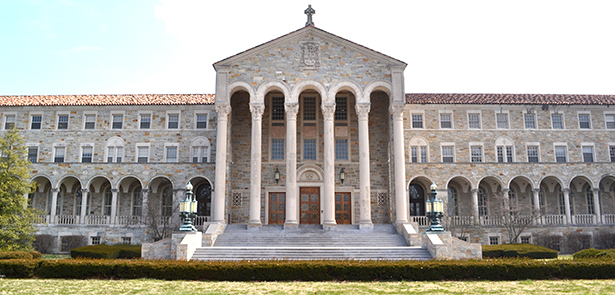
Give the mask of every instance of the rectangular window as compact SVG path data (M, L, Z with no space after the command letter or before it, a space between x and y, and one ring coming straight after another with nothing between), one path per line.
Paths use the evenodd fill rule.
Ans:
M497 128L500 129L508 129L509 127L508 113L499 113L497 115L496 113L497 124Z
M469 125L468 125L470 129L480 129L481 127L480 117L480 113L472 113L468 114L468 119Z
M505 147L499 146L496 148L497 152L497 158L498 162L504 162L503 148Z
M84 163L91 163L92 161L93 147L89 146L83 146L82 149L82 153L81 162Z
M513 163L513 148L511 146L507 146L506 149L506 156L507 162L511 163L512 161Z
M583 146L582 148L583 158L583 162L593 162L594 160L593 151L593 147L591 146Z
M179 127L179 114L169 114L168 117L168 123L167 128L170 129L178 129Z
M272 121L284 121L285 117L284 118L285 113L284 102L284 97L272 97Z
M454 147L452 146L442 146L442 161L446 163L453 163L454 161Z
M11 129L15 127L15 115L9 115L5 116L5 123L4 128L7 130Z
M482 146L471 146L471 162L482 162Z
M94 236L90 238L91 245L99 245L101 242L101 237L97 236Z
M423 115L421 114L413 114L411 115L412 121L412 128L423 128Z
M608 129L615 129L615 114L607 114L605 115L606 127Z
M414 146L412 146L411 149L411 162L418 162L418 147Z
M536 127L535 114L531 113L525 113L524 116L524 121L525 129L535 129Z
M271 159L274 160L284 160L284 139L272 139L271 142Z
M138 155L137 162L140 163L146 163L148 162L149 154L149 147L145 146L139 146L137 149L137 157Z
M28 149L28 159L31 163L35 163L38 162L38 147L36 146L29 146Z
M36 130L41 129L42 117L42 115L32 115L31 118L31 128L29 129Z
M566 146L555 146L554 150L555 150L556 163L557 162L567 162L566 150Z
M199 129L207 129L208 121L208 115L206 114L197 114L196 117L196 128Z
M65 159L65 147L55 147L55 151L54 162L57 163L63 163Z
M108 147L107 156L107 162L111 163L112 162L122 163L123 151L123 147Z
M304 139L303 146L303 156L304 160L316 160L316 139Z
M420 153L421 157L421 162L426 163L427 161L427 147L425 146L421 146L420 149L421 155Z
M151 127L151 114L140 114L140 129L150 129Z
M200 146L194 146L192 150L192 159L193 163L197 163L200 161L199 160L204 163L208 163L208 159L205 153L206 151L206 147Z
M335 156L336 160L348 160L348 140L346 139L336 139L335 142Z
M591 129L590 116L589 114L579 114L578 116L579 124L579 128L582 129Z
M316 111L316 97L304 97L303 100L303 120L306 121L315 121L317 112Z
M123 127L123 114L113 114L112 117L112 129L122 129Z
M528 162L539 162L539 147L537 146L528 146L527 148L527 152Z
M448 113L444 113L440 114L440 128L443 129L448 129L452 128L452 114Z
M531 237L529 236L521 236L521 243L524 244L530 244Z
M132 238L130 237L121 237L121 240L122 244L131 244ZM140 215L139 213L138 215Z
M166 162L170 163L174 163L178 162L178 147L173 146L171 147L167 147L166 150Z
M69 117L68 115L58 115L58 122L57 129L68 129L68 125Z
M96 115L94 114L86 114L84 118L85 123L84 125L84 129L95 129L96 117Z
M555 129L564 129L563 120L563 115L561 114L551 114L552 122L552 128Z
M499 237L489 237L489 241L490 245L499 245Z
M345 96L339 96L341 97L336 97L335 116L335 121L346 121L348 120L347 107L347 97Z
M611 162L615 162L615 146L610 146L609 149L610 160Z

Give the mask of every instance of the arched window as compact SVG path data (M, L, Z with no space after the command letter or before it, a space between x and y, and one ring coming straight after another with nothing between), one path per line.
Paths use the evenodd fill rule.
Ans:
M481 186L478 191L478 210L479 216L484 216L488 215L487 201L485 191Z
M196 137L192 142L191 148L192 162L195 163L206 163L210 161L210 142L207 138L201 137Z
M559 214L561 215L565 215L565 200L563 190L562 192L561 187L558 187L558 191L559 207Z
M123 150L124 142L121 138L117 137L112 137L107 141L106 150L106 158L108 163L121 163L123 158Z
M574 194L572 190L571 190L569 194L570 207L571 215L573 215L575 214L574 203L575 203L574 200Z
M517 198L516 191L515 192L514 188L510 188L508 192L509 206L510 210L514 210L516 209L518 204L517 202Z
M421 137L415 137L410 140L410 154L411 162L417 163L418 162L424 163L429 161L428 160L429 156L428 155L429 150L428 149L428 141Z
M142 194L142 190L140 186L134 188L132 194L132 215L134 216L138 216L142 215L142 201L143 203Z
M449 205L448 207L449 215L455 216L459 215L458 196L457 190L455 188L449 187L448 189Z
M62 213L62 204L63 204L62 200L64 193L65 189L64 186L61 186L59 191L58 191L56 203L56 215L61 215Z
M162 215L165 216L170 216L172 215L173 197L173 191L171 185L164 187L162 191Z
M199 216L211 216L211 187L210 182L206 181L203 183L198 185L195 190L196 198L198 203L197 214Z
M417 184L411 184L409 188L409 192L410 196L409 198L410 208L410 216L425 216L425 199L424 190L421 185Z
M104 191L103 198L103 215L108 216L112 215L111 214L112 200L112 194L111 187L107 187Z
M514 144L512 140L510 138L506 137L501 137L496 140L496 149L497 161L500 162L514 162Z
M594 205L593 193L591 187L589 186L587 186L585 190L585 192L587 203L586 201L587 207L587 214L595 214Z

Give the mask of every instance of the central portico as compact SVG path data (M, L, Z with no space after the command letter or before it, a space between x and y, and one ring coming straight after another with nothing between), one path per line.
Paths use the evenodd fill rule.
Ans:
M404 101L403 74L405 63L314 27L307 9L309 19L305 27L213 64L217 73L216 90L217 131L215 191L213 201L213 221L221 223L246 223L250 227L258 227L264 224L284 224L285 229L304 224L321 224L325 228L331 228L339 224L357 224L362 228L372 228L374 223L407 222L407 205L405 199L405 188L403 119ZM344 181L339 177L342 169L346 176ZM279 182L273 175L279 170Z

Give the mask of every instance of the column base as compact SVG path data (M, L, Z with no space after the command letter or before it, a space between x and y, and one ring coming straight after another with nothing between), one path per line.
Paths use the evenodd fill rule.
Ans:
M337 230L336 223L323 223L322 226L323 230L332 231L333 231Z
M261 229L262 225L260 221L250 221L247 225L247 230L252 231L257 231Z
M298 223L296 222L285 222L283 226L284 231L285 230L289 230L291 231L296 230L294 231L298 230Z
M370 223L364 222L366 223L360 223L359 225L359 229L362 230L373 230L374 226L373 227L373 223L369 222Z

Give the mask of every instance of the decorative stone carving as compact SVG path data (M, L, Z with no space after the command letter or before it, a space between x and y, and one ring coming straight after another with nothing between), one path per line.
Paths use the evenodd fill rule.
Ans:
M285 110L287 117L288 120L296 120L297 118L298 111L299 107L298 103L285 103Z
M321 181L321 180L318 174L313 171L307 171L303 173L302 172L300 179L302 181Z
M306 42L301 44L301 64L302 68L307 69L317 69L320 65L320 45L315 42Z
M335 104L322 104L321 106L321 110L323 115L324 121L333 121L335 112Z
M215 107L218 114L218 120L228 120L228 115L230 114L231 110L231 106L227 104L223 104L225 105L216 105Z
M250 104L250 111L252 114L252 120L255 121L261 120L264 112L265 106L262 104Z
M398 104L392 104L394 105L390 105L389 111L391 115L392 115L394 120L403 120L403 114L405 106L402 104L396 105Z
M355 106L355 110L357 114L358 118L358 120L368 120L371 104L356 104Z

